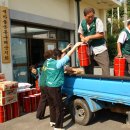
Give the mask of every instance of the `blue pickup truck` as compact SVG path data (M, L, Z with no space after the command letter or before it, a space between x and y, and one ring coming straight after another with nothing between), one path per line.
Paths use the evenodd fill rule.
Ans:
M111 108L109 109L115 112L123 113L128 115L128 119L127 120L129 124L130 120L130 78L128 77L114 77L116 76L107 77L91 75L65 75L65 81L62 89L63 93L67 96L67 101L68 101L72 116L72 117L76 123L83 125L87 125L91 120L95 112L104 108Z

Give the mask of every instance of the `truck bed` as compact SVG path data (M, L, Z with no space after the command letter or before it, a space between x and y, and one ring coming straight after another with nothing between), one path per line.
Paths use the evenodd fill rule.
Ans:
M65 81L63 87L63 93L65 93L70 96L73 95L79 96L82 97L89 97L90 99L94 99L98 100L105 101L113 103L117 103L124 104L130 106L130 78L128 77L117 77L113 76L107 77L96 75L67 75L66 73L65 77Z

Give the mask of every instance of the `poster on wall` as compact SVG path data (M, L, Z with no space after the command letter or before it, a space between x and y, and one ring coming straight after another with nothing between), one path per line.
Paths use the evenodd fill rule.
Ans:
M0 25L1 39L1 43L2 57L2 63L10 63L10 22L8 8L3 6L0 6Z
M52 41L45 41L44 52L46 52L48 50L52 50L56 48L56 42Z
M54 50L55 46L53 45L48 45L48 50Z

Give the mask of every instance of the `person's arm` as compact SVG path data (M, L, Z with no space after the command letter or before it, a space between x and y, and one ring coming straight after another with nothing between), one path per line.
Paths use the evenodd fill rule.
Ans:
M72 44L71 43L67 45L66 48L63 49L62 52L63 53L68 50L68 49L72 47Z
M66 55L71 56L72 54L76 49L76 48L82 44L84 43L82 42L77 42L72 48Z
M88 42L89 40L98 39L104 38L104 32L103 23L101 19L97 18L96 21L96 33L94 35L90 35L86 37L85 36L85 41Z
M90 35L84 38L84 41L87 42L90 40L97 39L105 38L104 37L104 33L103 32L101 33L97 33L93 35Z
M124 44L126 40L127 36L126 32L122 31L124 32L121 32L118 38L117 43L117 54L118 52L117 56L119 57L122 57L122 53L121 48L122 44Z
M59 68L63 67L69 60L69 58L75 50L76 48L82 44L82 42L77 42L72 48L64 57L57 61L56 67Z
M59 60L57 60L56 68L58 68L58 69L64 66L69 60L69 56L65 55L64 57Z
M122 57L121 45L122 44L118 42L117 45L117 50L118 54L117 55L118 57Z
M80 33L79 35L82 42L85 42L85 36L84 38L83 34Z
M81 22L78 29L78 33L81 41L84 42L84 40L83 29L81 25Z

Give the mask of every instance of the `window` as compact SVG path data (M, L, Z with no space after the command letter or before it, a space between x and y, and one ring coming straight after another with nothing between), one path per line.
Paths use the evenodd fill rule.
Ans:
M57 34L57 39L60 40L65 40L69 41L69 37L70 35L69 31L65 30L58 29Z
M51 29L43 29L35 28L27 27L27 36L30 37L35 38L48 39L56 39L56 31Z
M11 35L14 36L19 37L23 37L21 36L25 37L25 27L23 26L16 25L12 25L11 28Z
M43 53L48 50L56 48L61 49L61 50L65 48L69 42L70 40L70 32L69 30L45 27L36 26L31 24L29 24L29 26L24 23L17 23L11 22L13 23L11 26L11 44L12 54L13 72L14 80L18 81L19 82L28 82L28 80L31 81L31 80L28 68L31 64L35 64L39 63L39 61L43 60Z
M28 78L27 67L27 61L26 46L26 41L25 39L17 38L12 38L11 41L12 56L13 68L13 76L15 81L22 82L27 82Z

